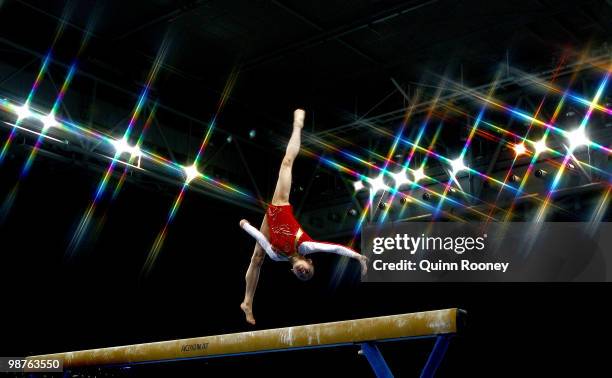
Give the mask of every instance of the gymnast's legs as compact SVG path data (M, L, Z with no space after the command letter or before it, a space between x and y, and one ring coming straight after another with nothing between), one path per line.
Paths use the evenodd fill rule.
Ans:
M278 206L288 204L292 178L292 169L293 163L299 152L301 143L301 131L304 124L305 112L301 109L294 110L293 130L286 149L285 155L282 161L276 186L271 203ZM260 270L265 257L265 252L259 244L255 242L255 246L251 261L245 276L246 286L244 299L240 306L245 314L247 322L254 325L255 321L252 310L253 301L258 282ZM263 235L269 239L269 230L267 221L265 215L260 230ZM241 225L247 220L241 220Z

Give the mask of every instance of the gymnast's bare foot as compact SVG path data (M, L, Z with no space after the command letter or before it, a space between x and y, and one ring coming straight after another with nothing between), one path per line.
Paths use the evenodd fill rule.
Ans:
M246 318L246 321L250 324L255 326L256 322L252 312L252 306L244 302L242 303L241 303L240 307L245 314Z
M243 229L245 225L245 224L249 224L249 223L246 219L242 219L240 222L240 225Z
M305 111L302 109L297 108L294 112L294 116L293 125L294 127L303 128L304 124L305 115Z

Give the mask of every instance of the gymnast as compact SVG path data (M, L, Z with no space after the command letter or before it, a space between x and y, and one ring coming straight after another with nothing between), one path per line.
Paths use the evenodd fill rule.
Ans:
M240 221L240 226L256 240L254 251L245 278L246 282L245 297L240 307L245 314L247 322L254 325L255 321L252 310L253 300L259 277L260 269L266 254L274 261L288 261L292 266L291 270L298 279L305 281L311 279L314 273L313 261L305 256L318 252L332 253L356 259L360 262L362 275L367 272L367 258L349 248L342 245L313 240L301 227L293 215L293 209L289 201L289 197L292 181L292 169L293 163L299 152L301 141L301 133L304 123L305 111L301 109L294 110L293 130L280 168L278 179L271 203L267 208L262 224L259 231L244 219Z

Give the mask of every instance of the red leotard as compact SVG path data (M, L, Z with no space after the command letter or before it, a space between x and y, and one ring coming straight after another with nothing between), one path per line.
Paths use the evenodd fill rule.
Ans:
M306 241L314 241L307 233L303 231L300 225L293 215L293 209L291 204L278 206L270 204L267 209L266 215L270 233L270 243L277 252L283 254L288 257L289 256L297 254L297 250L300 244Z

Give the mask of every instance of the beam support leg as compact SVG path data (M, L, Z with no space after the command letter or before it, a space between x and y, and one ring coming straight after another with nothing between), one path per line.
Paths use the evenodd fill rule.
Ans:
M432 350L424 367L420 376L422 378L429 378L434 376L438 367L441 363L448 347L451 336L447 335L438 335L435 344Z
M365 356L372 368L377 378L393 378L393 375L384 358L375 343L370 342L361 344L361 353Z

